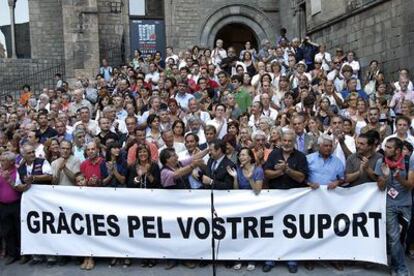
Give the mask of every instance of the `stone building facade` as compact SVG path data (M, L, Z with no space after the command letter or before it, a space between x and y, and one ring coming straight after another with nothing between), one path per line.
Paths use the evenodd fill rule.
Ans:
M377 59L385 65L385 74L394 77L400 67L406 67L414 71L414 19L414 7L411 0L273 0L212 0L208 1L194 0L146 0L147 15L141 18L153 18L154 14L165 23L165 44L174 46L178 52L194 45L213 48L216 38L223 38L226 46L235 45L240 48L245 40L251 40L256 47L260 47L260 42L267 37L274 45L281 27L286 27L289 38L302 37L308 33L314 41L327 44L329 52L340 45L345 51L354 49L364 70L371 59ZM26 62L28 67L42 59L42 64L62 64L66 79L72 80L83 74L93 79L102 58L108 58L111 63L117 65L131 56L130 37L130 20L138 18L129 15L129 0L29 0L31 59L19 60L16 66L20 67ZM0 67L5 64L11 73L20 70L12 70L13 60L4 61L0 59Z

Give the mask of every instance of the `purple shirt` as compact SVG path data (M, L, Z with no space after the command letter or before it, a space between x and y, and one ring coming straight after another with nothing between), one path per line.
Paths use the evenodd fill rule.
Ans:
M21 195L20 192L15 191L11 185L0 175L0 203L7 204L15 202L20 199ZM14 184L16 177L16 176L17 171L15 167L11 173L11 178L13 182L12 184Z
M161 174L161 183L163 187L168 187L176 185L174 181L174 171L173 171L170 169L162 169ZM179 162L181 163L181 166L179 167L184 167L190 165L192 161L192 157L191 157Z

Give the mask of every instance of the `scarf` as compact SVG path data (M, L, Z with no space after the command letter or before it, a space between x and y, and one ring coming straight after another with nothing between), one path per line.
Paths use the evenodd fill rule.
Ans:
M388 167L392 170L394 169L405 170L404 156L402 154L396 159L398 160L394 161L386 157L385 156L384 160Z

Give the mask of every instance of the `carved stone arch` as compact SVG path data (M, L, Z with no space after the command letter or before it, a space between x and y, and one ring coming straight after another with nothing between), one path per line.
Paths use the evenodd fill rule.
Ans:
M213 47L215 38L220 29L229 24L241 24L250 28L255 34L256 38L259 43L264 39L268 39L275 42L275 32L272 28L272 23L263 12L252 6L244 4L231 4L218 8L206 18L201 27L200 34L200 45L208 47Z

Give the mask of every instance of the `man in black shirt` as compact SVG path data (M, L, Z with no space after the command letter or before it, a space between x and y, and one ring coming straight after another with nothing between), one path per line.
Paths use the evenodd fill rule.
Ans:
M308 166L306 156L295 148L296 136L294 130L285 130L282 135L282 146L272 151L263 167L265 176L269 181L268 184L270 189L289 189L294 188L307 187L305 180L308 174ZM298 265L296 261L287 261L289 272L296 273L298 268ZM265 272L269 272L275 265L275 261L266 261L262 269Z
M40 139L40 143L44 143L48 138L56 137L58 135L57 131L49 126L48 114L47 110L40 110L37 119L38 125L39 123L39 128L36 133L37 135Z
M272 151L264 165L264 170L265 176L269 181L269 188L274 189L289 189L294 188L307 187L305 180L308 173L308 166L306 156L295 148L296 136L294 131L290 130L283 131L282 140L282 147Z

